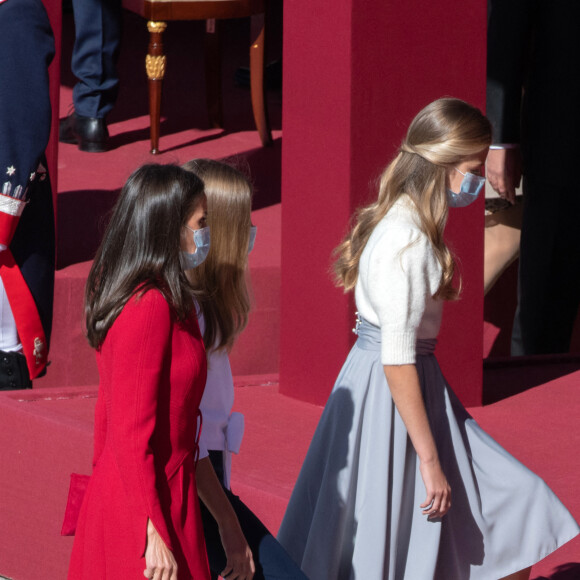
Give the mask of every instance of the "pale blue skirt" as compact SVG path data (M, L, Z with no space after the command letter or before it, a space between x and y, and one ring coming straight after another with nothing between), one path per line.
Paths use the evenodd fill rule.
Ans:
M341 371L322 415L303 465L277 538L311 580L355 579L360 580L494 580L534 564L577 535L580 529L568 511L543 481L514 458L481 429L464 408L446 382L434 355L435 339L418 341L416 363L427 411L443 470L452 488L452 508L442 519L429 521L418 506L427 498L417 458L402 420L392 400L380 359L380 330L363 320L358 329L358 338Z

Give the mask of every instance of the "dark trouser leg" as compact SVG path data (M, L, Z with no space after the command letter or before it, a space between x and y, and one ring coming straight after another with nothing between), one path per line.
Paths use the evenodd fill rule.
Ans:
M121 39L121 0L73 0L75 27L75 42L72 60L72 70L78 80L73 90L73 99L76 113L81 116L103 118L112 108L117 97L119 81L116 67Z
M570 71L577 69L580 56L580 38L572 32L577 29L578 2L542 2L534 4L534 10L529 10L531 38L530 49L525 51L526 86L522 103L521 138L524 167L524 207L521 242L519 290L519 322L522 346L520 354L543 354L567 352L580 298L580 237L578 233L578 217L580 209L580 187L575 176L577 162L576 145L580 122L580 79Z
M577 232L577 218L580 205L577 192L557 184L542 184L527 178L524 182L524 204L519 275L519 299L512 337L512 355L523 355L564 353L569 351L571 337L580 301L580 237Z
M19 353L0 351L0 390L10 390L32 388L32 384L24 355Z
M224 488L226 494L235 511L247 541L252 551L256 568L254 580L307 580L307 578L282 547L252 511L236 496ZM210 569L214 578L225 568L226 558L222 547L217 524L205 506L200 502ZM219 470L221 458L221 452L210 452L210 459ZM220 477L219 471L215 470Z

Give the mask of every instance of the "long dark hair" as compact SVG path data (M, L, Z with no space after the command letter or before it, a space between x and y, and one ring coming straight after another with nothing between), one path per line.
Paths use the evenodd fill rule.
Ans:
M180 241L184 224L204 198L203 182L193 174L173 165L148 164L139 168L131 175L122 189L88 277L85 292L85 314L87 338L92 347L100 348L111 326L129 299L137 289L144 291L157 287L172 307L180 320L184 320L192 313L194 292L185 275L180 262Z

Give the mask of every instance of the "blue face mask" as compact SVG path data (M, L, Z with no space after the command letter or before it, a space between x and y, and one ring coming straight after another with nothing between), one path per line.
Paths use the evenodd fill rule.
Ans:
M255 242L257 230L257 226L251 226L250 230L250 234L248 248L248 254L253 250Z
M191 269L196 267L203 263L209 253L210 243L210 234L209 227L202 228L197 230L193 230L188 226L185 227L193 232L193 239L196 246L196 250L193 254L182 250L181 252L181 256L183 268L185 270Z
M464 176L461 184L459 193L455 193L451 189L447 189L447 198L449 207L466 207L476 200L485 182L485 177L476 175L472 173L463 173L456 168L454 169Z

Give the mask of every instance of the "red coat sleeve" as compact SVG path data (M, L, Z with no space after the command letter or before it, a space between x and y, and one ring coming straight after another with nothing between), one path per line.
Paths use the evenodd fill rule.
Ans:
M143 553L145 548L147 518L149 518L167 545L171 549L170 539L156 488L156 474L151 439L156 428L156 415L159 390L164 387L169 388L163 374L164 364L169 364L172 324L170 308L163 296L157 290L150 290L140 297L134 297L128 302L110 330L112 341L110 345L112 358L111 373L111 402L109 434L123 484L135 515L137 533L143 533Z
M103 397L99 396L96 403L95 412L94 439L93 470L103 450L106 438L107 427L107 423L105 403Z

